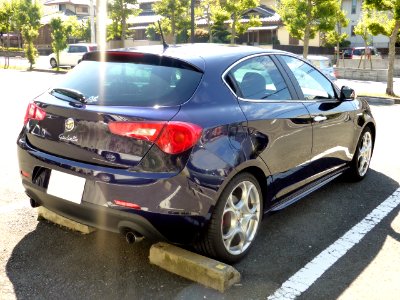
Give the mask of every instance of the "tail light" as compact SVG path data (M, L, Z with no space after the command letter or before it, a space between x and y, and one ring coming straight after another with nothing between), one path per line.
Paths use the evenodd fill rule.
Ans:
M34 102L28 104L28 105L24 119L24 125L26 125L29 120L42 120L45 118L46 114L46 112L35 104Z
M108 125L111 132L118 135L154 142L164 152L170 154L179 154L189 149L195 145L201 136L202 128L197 125L191 123L170 121L172 122L110 122Z
M114 200L114 204L116 205L125 207L134 209L139 210L141 210L141 206L138 205L134 203L129 202L122 200Z

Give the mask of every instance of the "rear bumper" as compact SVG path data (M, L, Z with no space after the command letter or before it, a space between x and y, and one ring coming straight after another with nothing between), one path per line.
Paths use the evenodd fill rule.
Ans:
M170 174L168 178L165 174L161 174L161 178L156 178L156 174L145 174L146 176L131 173L128 180L124 173L122 181L105 182L101 180L104 174L111 175L117 178L121 175L119 172L129 173L125 170L112 174L109 168L101 168L53 156L33 149L18 140L18 155L20 170L24 172L25 176L21 176L27 195L41 205L65 217L93 227L113 232L122 232L129 229L137 232L146 237L161 240L165 239L172 242L186 244L196 240L209 219L210 202L206 203L198 196L194 196L188 178L182 174ZM36 178L39 170L57 170L77 176L84 177L86 181L81 204L77 204L48 194L47 189L48 179L40 182ZM137 204L143 208L139 210L117 206L113 203L113 199L120 199ZM102 177L96 175L100 173Z

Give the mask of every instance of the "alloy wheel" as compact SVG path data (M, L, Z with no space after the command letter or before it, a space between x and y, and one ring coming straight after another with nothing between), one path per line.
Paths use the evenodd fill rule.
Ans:
M372 136L370 132L369 131L365 131L358 149L357 166L359 175L363 177L366 173L369 167L370 162L372 153Z
M256 234L261 216L261 211L260 196L257 188L251 181L242 181L233 189L228 198L225 205L222 216L222 222L221 227L223 243L228 252L233 255L239 255L245 251L251 244Z

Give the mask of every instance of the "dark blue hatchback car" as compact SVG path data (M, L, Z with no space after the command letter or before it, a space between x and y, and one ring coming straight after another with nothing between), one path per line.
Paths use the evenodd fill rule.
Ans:
M43 206L65 217L102 229L125 234L129 242L144 236L184 244L192 244L199 252L229 262L236 262L245 255L253 243L264 214L284 208L344 173L354 180L362 179L368 170L375 139L375 125L368 103L355 98L354 91L346 87L340 89L309 63L289 53L252 47L195 44L170 47L164 50L161 46L113 51L87 53L80 64L57 85L36 98L28 105L23 128L18 138L18 154L22 181L33 206Z

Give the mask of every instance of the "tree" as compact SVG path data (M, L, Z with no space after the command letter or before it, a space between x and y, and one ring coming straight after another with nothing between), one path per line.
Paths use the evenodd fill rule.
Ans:
M394 67L395 53L395 46L396 42L400 29L400 0L394 0L390 1L386 0L365 0L364 7L369 10L378 12L383 13L387 16L387 22L374 21L370 22L368 26L371 31L374 35L381 34L385 35L389 37L388 70L388 75L386 93L389 95L394 95L393 84Z
M186 29L189 28L187 24L190 24L190 0L162 0L154 3L153 8L156 13L164 17L161 22L162 28L165 33L171 33L173 38L174 45L177 41L177 34L187 35ZM153 26L158 33L158 25Z
M362 15L354 29L354 33L359 36L363 39L365 48L364 55L362 55L359 63L358 68L360 67L362 59L363 61L363 69L365 69L365 60L367 52L368 45L369 45L372 39L371 40L372 33L370 29L369 30L369 25L372 21L373 19L371 13L367 9L363 9ZM370 66L372 70L372 62L370 58Z
M228 30L227 30L224 22L228 20L229 20L229 15L226 11L222 10L219 10L215 13L214 18L214 22L211 28L211 29L213 36L213 41L217 43L229 43L229 36L230 34Z
M137 4L137 0L112 0L108 2L108 12L109 16L112 21L112 23L108 30L108 38L115 39L121 39L122 41L123 47L125 47L125 41L127 34L127 26L126 22L129 17L133 15L137 15L140 13L140 9L137 8L133 5Z
M283 21L291 36L303 41L304 46L303 49L303 57L307 58L308 55L309 41L314 38L318 32L328 32L334 30L337 20L337 16L340 15L340 3L336 0L281 0L281 1L278 7L278 11Z
M201 0L197 8L196 9L196 13L197 18L204 18L206 22L208 32L209 36L209 42L212 43L213 41L213 37L212 26L215 21L215 16L221 9L220 1L218 0Z
M68 43L68 37L70 33L71 35L72 29L72 25L63 23L63 22L60 17L55 18L51 19L50 24L52 31L51 35L52 39L52 47L53 51L56 55L57 65L57 72L59 69L59 64L60 60L59 57L60 51L61 51L67 47Z
M64 22L66 26L70 26L71 27L71 31L72 32L68 33L69 37L72 37L79 40L89 41L90 39L91 28L90 27L90 20L78 20L76 16L71 16Z
M21 29L21 33L24 41L24 46L26 57L28 58L30 65L31 70L38 54L37 50L34 45L35 40L39 34L38 30L41 26L40 22L41 16L41 7L39 3L35 1L33 2L30 0L21 0L18 5L18 8L16 14L16 19L17 27Z
M259 0L226 0L224 8L229 15L232 21L231 26L231 44L234 44L236 36L246 31L249 27L254 26L260 26L261 22L257 18L251 17L250 21L246 24L240 23L240 18L245 11L252 8L259 6L260 2Z
M6 1L1 3L0 8L0 32L4 33L4 31L7 35L7 40L5 44L6 46L6 52L7 52L10 45L10 33L13 29L13 18L15 14L17 5L16 1L12 0L13 1ZM8 53L6 53L5 58L5 63L4 67L7 68L9 67L9 58Z
M340 9L335 9L336 15L336 28L327 32L326 35L326 39L327 43L331 44L336 46L337 51L336 52L336 66L339 67L340 57L340 44L348 37L347 33L342 33L341 30L343 27L347 27L349 22L344 11L342 9L342 0L340 0L338 3Z

